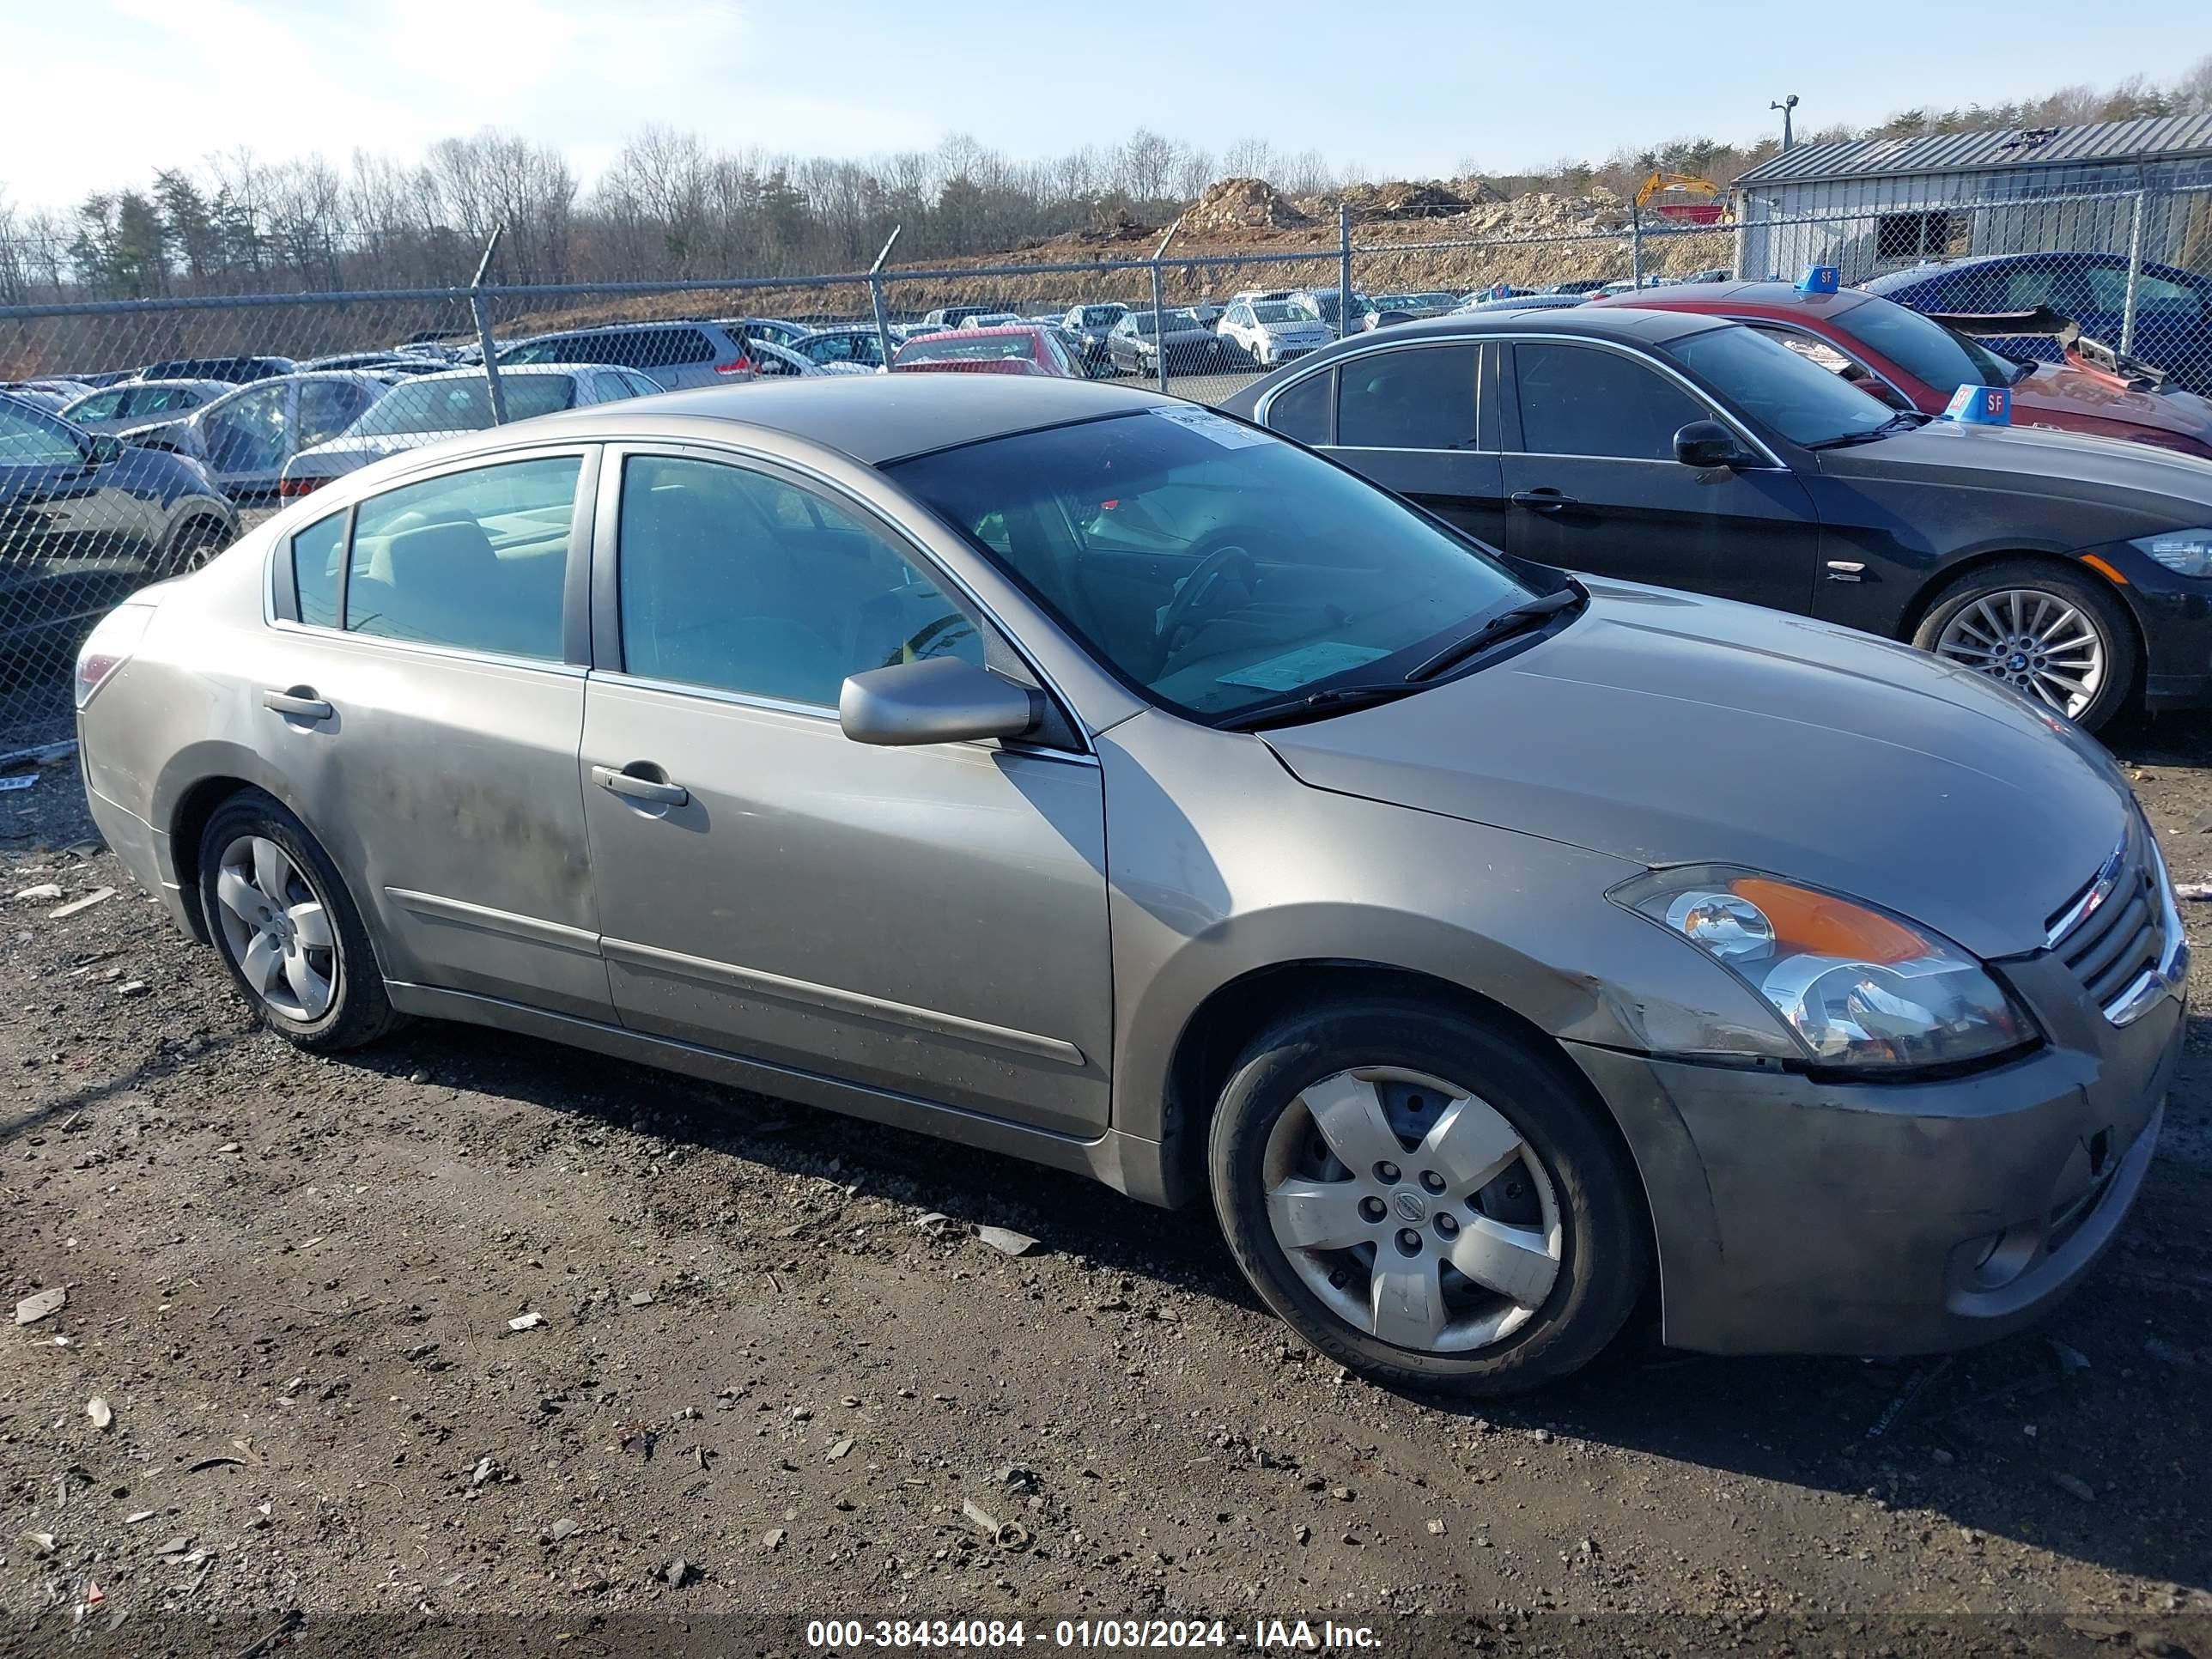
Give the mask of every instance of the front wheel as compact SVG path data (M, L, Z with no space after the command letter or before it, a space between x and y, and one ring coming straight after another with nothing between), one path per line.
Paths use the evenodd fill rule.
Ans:
M1584 1088L1559 1062L1510 1036L1415 1002L1342 1006L1288 1018L1257 1036L1237 1063L1216 1111L1208 1143L1212 1193L1233 1255L1262 1298L1312 1346L1372 1379L1476 1395L1519 1392L1565 1375L1589 1361L1614 1337L1633 1309L1649 1273L1648 1237L1626 1161Z
M1955 664L2006 684L2032 700L2093 732L2113 717L2132 693L2139 661L2135 639L2124 610L2103 582L2070 568L2030 560L2008 560L1969 573L1938 596L1916 629L1912 643Z

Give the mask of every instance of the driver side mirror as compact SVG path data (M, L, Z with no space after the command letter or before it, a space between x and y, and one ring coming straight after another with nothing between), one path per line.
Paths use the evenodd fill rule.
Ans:
M866 744L902 746L1020 737L1037 729L1045 711L1042 695L955 657L935 657L861 672L844 679L839 700L839 725L848 739Z
M1733 433L1721 422L1708 419L1689 422L1678 430L1674 438L1674 458L1680 465L1701 470L1732 467L1745 464L1751 459L1741 447Z
M96 434L90 435L87 459L88 464L94 466L111 465L121 459L126 447L113 434Z

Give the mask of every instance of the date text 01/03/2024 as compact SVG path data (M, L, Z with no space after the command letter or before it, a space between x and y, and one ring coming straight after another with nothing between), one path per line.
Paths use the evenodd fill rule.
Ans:
M1025 1620L811 1620L805 1628L807 1645L818 1650L951 1648L984 1651L1024 1649L1030 1642L1052 1648L1109 1650L1223 1648L1238 1641L1257 1649L1304 1651L1372 1650L1380 1646L1376 1632L1368 1626L1303 1620L1262 1620L1243 1630L1219 1620L1084 1620L1038 1623L1033 1634Z

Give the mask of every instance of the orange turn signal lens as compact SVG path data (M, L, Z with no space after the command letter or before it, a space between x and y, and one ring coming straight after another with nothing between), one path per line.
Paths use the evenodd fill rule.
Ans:
M1771 921L1778 948L1885 965L1912 961L1929 954L1929 945L1905 927L1846 901L1764 878L1741 877L1729 883L1730 891L1755 906Z

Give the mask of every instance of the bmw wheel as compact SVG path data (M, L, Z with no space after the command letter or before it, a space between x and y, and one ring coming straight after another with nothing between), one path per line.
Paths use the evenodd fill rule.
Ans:
M1543 1056L1513 1037L1416 1002L1331 1008L1289 1018L1256 1037L1237 1065L1212 1121L1208 1154L1213 1197L1233 1254L1261 1297L1313 1346L1376 1380L1492 1395L1527 1389L1581 1367L1607 1345L1631 1314L1648 1274L1649 1246L1632 1175L1596 1102L1555 1056Z
M266 1024L297 1045L314 1052L331 1052L369 1042L398 1026L401 1018L390 1006L362 922L329 859L300 820L269 795L249 788L231 798L215 811L201 837L198 869L201 904L210 933L234 980Z
M2032 701L2092 731L2106 722L2132 695L2138 660L2134 635L2124 610L2104 582L2065 566L2015 559L1983 567L1968 574L1937 597L1920 623L1912 643L1955 664L2007 684Z

